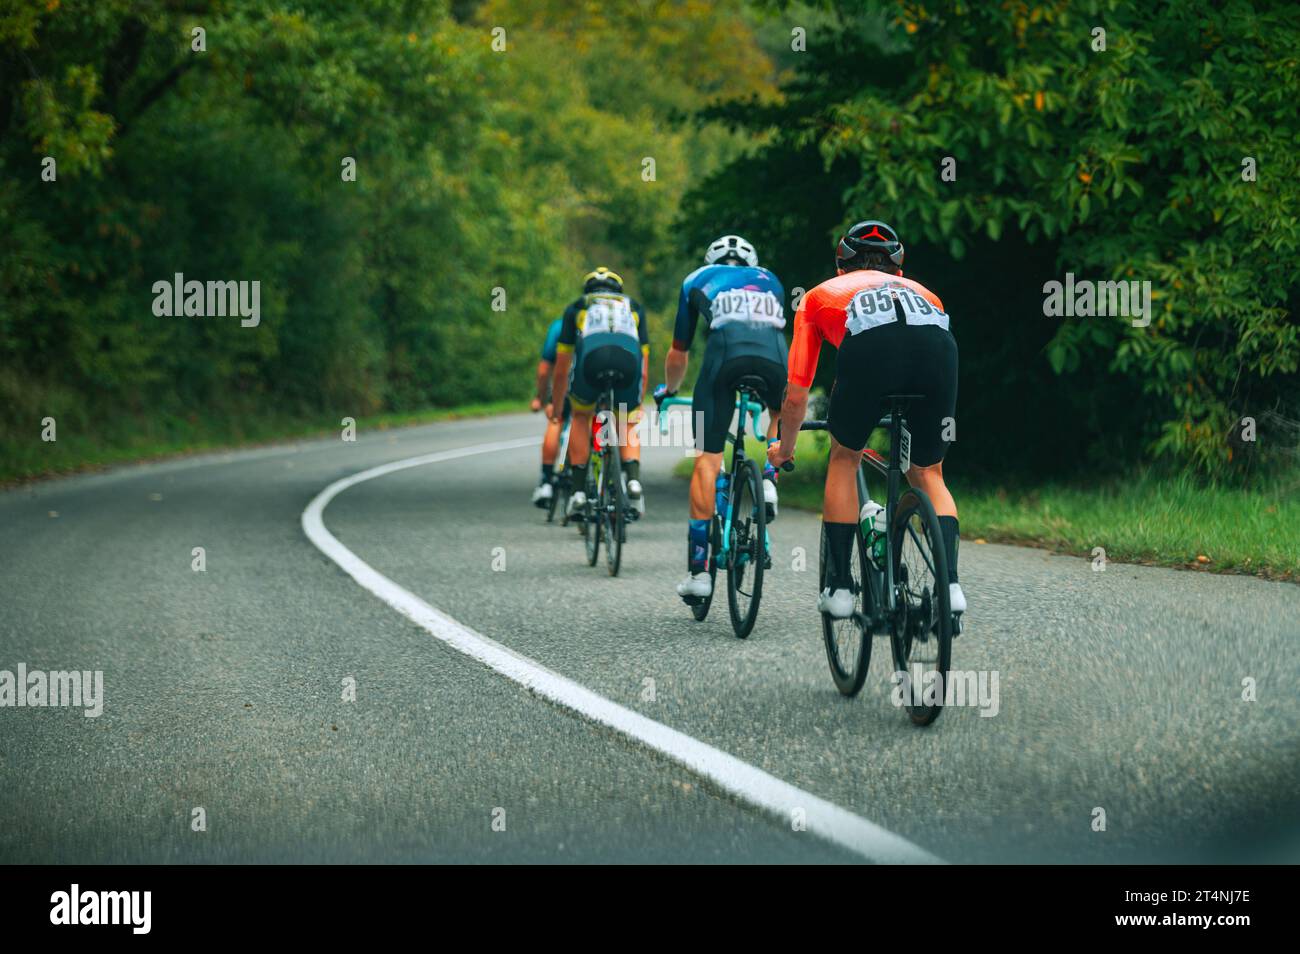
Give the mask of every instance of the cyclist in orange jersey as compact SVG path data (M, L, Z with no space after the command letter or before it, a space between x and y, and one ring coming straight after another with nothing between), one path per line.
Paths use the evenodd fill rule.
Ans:
M832 444L826 482L823 518L830 558L826 587L819 596L818 609L839 619L852 615L851 560L859 513L855 477L868 437L886 410L883 399L889 394L916 393L925 396L909 405L906 414L912 438L908 483L926 492L938 516L947 557L952 613L963 613L967 605L957 577L959 528L956 504L943 479L942 463L955 413L958 353L941 300L925 286L902 276L903 245L887 224L875 220L857 223L841 237L836 250L837 275L806 293L797 311L789 357L789 381L781 417L783 440L769 446L769 460L778 467L793 457L796 436L804 417L823 341L837 348L836 374L827 418Z

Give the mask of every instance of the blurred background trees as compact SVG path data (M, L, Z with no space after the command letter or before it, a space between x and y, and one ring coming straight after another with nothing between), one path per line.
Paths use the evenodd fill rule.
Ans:
M108 443L199 434L238 437L250 419L313 420L526 396L542 333L595 263L618 268L651 311L655 369L667 344L677 284L716 233L742 231L791 290L829 278L833 235L848 222L875 215L896 224L908 245L908 271L945 299L963 354L955 457L967 473L1073 474L1111 463L1156 458L1222 478L1267 452L1292 464L1300 438L1296 299L1300 16L1293 4L1228 2L1212 13L1182 2L800 4L538 0L230 0L223 2L13 0L0 8L0 454L34 441L44 415ZM1149 328L1121 318L1045 318L1042 284L1072 270L1078 278L1150 280L1156 296ZM250 330L229 319L155 318L151 285L178 272L202 280L260 280L262 323ZM1257 444L1233 438L1242 416L1260 421ZM41 181L43 157L57 160L57 182ZM356 158L356 182L342 181L342 159ZM944 156L955 159L956 181L939 178ZM491 308L496 287L506 289L506 311ZM193 29L203 28L206 51L191 49ZM1256 181L1242 181L1244 158L1256 164Z

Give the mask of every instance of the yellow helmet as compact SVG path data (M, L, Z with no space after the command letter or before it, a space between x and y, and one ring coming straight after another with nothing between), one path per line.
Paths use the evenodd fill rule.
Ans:
M584 277L584 293L589 293L597 291L607 291L622 292L623 288L622 276L601 265Z

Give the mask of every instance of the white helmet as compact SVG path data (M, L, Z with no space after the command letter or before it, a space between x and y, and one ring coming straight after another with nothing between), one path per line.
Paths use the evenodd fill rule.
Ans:
M749 266L754 267L758 265L758 259L755 249L748 241L737 235L726 235L717 239L709 245L704 258L707 265L716 264L727 258L737 258Z

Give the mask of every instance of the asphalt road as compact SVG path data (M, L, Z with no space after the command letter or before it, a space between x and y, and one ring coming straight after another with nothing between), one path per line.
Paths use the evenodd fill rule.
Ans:
M382 462L539 434L540 419L521 415L215 455L40 483L0 494L0 670L103 670L105 707L97 719L71 708L0 707L0 862L499 861L810 862L871 860L773 816L643 744L545 699L446 645L358 584L303 535L301 512L327 484ZM951 862L1300 861L1300 586L1116 564L1096 573L1088 561L1014 547L963 545L960 569L971 608L953 665L998 676L997 708L951 708L929 729L914 728L889 699L887 646L877 641L868 684L857 699L842 699L830 682L814 609L818 517L786 510L772 528L776 557L755 634L736 641L720 608L697 625L672 591L684 568L685 484L669 475L680 449L647 449L647 518L632 527L619 579L586 565L578 533L547 524L528 501L538 453L530 446L416 466L346 488L323 513L328 530L372 568L473 630L605 697L877 824ZM206 571L192 570L193 547L205 548ZM1255 701L1243 701L1243 680L1253 680ZM355 680L356 701L343 699L346 679ZM207 830L192 830L201 807Z

